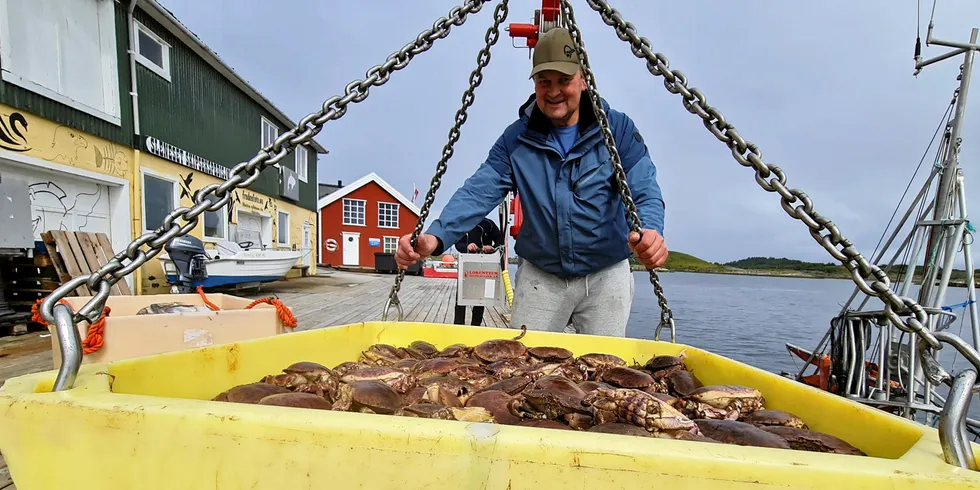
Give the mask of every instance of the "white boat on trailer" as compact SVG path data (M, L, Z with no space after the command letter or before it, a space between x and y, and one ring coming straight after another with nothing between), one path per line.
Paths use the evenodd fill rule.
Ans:
M171 242L176 248L172 249L168 243L168 250L157 256L162 263L167 280L176 289L182 285L192 290L200 286L206 288L229 287L252 287L264 283L281 280L296 263L303 252L296 250L279 250L247 249L232 241L220 241L216 243L216 250L205 250L199 240L194 239L185 243L181 240L195 237L181 237ZM202 266L205 273L193 273ZM182 277L186 272L191 275Z

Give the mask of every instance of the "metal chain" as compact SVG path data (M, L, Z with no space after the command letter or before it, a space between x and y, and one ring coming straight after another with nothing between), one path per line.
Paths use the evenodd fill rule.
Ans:
M441 184L441 180L448 167L448 162L454 152L454 146L461 136L460 130L467 118L467 110L475 100L474 90L483 82L483 69L489 64L491 57L490 50L499 38L500 25L505 21L509 12L508 5L509 0L501 0L494 10L494 23L488 29L485 36L486 44L478 54L478 65L470 74L468 87L462 94L462 106L457 111L455 117L455 123L449 131L449 139L442 152L442 156L437 165L436 172L432 179L421 209L417 223L411 237L410 244L414 250L417 246L418 238L422 233L423 227L435 198L436 193ZM399 269L398 273L382 312L382 320L387 322L390 308L393 304L398 310L398 321L403 320L403 309L397 295L405 275L406 269Z
M631 231L642 234L642 227L620 158L597 87L596 81L589 62L580 31L575 20L573 9L569 0L561 0L562 14L566 20L567 28L579 54L582 71L606 148L610 155L610 161L613 167L614 174L626 212L628 224ZM676 331L672 312L669 307L657 274L654 268L649 268L650 281L653 286L661 311L661 320L654 333L654 339L658 341L663 328L668 327L671 335L671 342L676 342Z
M599 13L604 23L615 28L618 37L630 44L635 57L646 60L647 70L655 76L663 76L666 90L683 97L683 105L687 111L700 117L708 130L729 147L735 160L741 165L755 169L755 180L765 191L778 193L781 197L781 206L788 215L803 222L809 229L811 236L850 271L852 279L861 291L884 301L886 316L900 330L918 336L918 350L922 355L927 377L935 384L952 384L954 377L941 369L934 351L942 349L944 343L952 345L970 361L976 371L980 371L980 353L959 337L946 332L934 333L925 327L928 320L926 311L913 299L900 297L890 289L890 278L876 265L868 262L847 237L843 236L835 224L815 211L811 199L801 190L788 188L785 175L779 167L764 162L759 147L741 137L732 124L728 122L718 110L708 104L704 95L696 88L688 88L686 76L678 70L670 70L668 61L663 54L653 52L650 41L638 35L634 25L628 22L604 0L586 0L592 9ZM962 397L955 408L957 413L965 412L964 404L968 404L971 397ZM941 439L951 435L940 431ZM870 284L865 278L872 277Z
M453 26L461 26L469 14L479 12L487 0L468 0L450 10L448 17L438 18L431 29L421 32L416 39L390 55L384 63L370 68L364 80L356 80L347 85L344 96L334 96L324 102L320 111L308 115L295 127L283 133L269 146L260 150L250 161L240 163L231 170L231 177L221 184L211 184L194 193L194 207L176 209L166 216L162 225L155 230L144 234L130 243L125 250L118 253L91 275L77 277L62 285L45 298L41 306L42 315L50 323L54 323L53 306L83 284L97 292L72 318L77 323L83 321L94 322L100 315L113 285L157 255L172 238L185 235L197 226L199 216L206 211L217 211L231 200L231 190L246 187L253 183L265 168L280 161L295 147L309 141L322 130L323 125L344 115L349 104L363 101L367 97L372 86L380 86L388 81L392 73L405 67L417 55L430 49L435 41L446 37Z

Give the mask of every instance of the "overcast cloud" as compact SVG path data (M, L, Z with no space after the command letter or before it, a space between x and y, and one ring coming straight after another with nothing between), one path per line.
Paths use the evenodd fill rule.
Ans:
M805 190L821 213L833 220L866 256L871 253L955 89L961 57L930 66L912 77L917 3L908 0L791 2L777 0L668 2L618 0L610 3L670 60L747 139L761 147L765 161L782 166L791 186ZM729 151L662 84L583 0L573 3L602 96L635 120L656 163L667 206L665 234L669 248L721 263L753 255L781 256L825 262L833 260L810 236L805 225L785 215L775 194L765 192L754 182L753 171L737 164ZM295 121L319 108L325 99L343 93L344 87L446 15L458 1L432 0L421 2L366 0L344 2L233 0L160 0L171 11L240 74ZM373 170L410 198L415 181L424 197L493 15L492 2L372 92L339 120L329 123L316 139L331 152L318 163L320 182L352 181ZM517 107L531 92L529 50L512 48L512 38L502 32L437 196L429 221L436 217L451 195L485 158L492 143L517 115ZM973 210L980 201L980 129L980 70L975 68L960 154ZM940 0L935 11L935 37L966 43L972 27L980 27L980 1ZM508 22L530 22L538 0L513 0ZM924 39L932 2L922 2L921 32ZM950 48L924 46L923 57L934 57Z

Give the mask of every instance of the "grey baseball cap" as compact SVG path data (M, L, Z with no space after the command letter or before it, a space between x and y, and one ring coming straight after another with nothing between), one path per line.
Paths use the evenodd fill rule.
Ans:
M580 60L568 30L556 27L549 30L539 38L533 52L531 77L542 71L549 70L555 70L567 75L573 75L580 69Z

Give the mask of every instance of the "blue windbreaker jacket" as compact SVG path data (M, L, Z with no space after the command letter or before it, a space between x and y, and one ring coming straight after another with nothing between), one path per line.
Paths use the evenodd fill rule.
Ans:
M551 130L551 121L538 109L533 93L518 111L519 118L507 127L492 147L487 158L453 195L439 216L426 231L441 241L434 254L440 254L476 225L511 191L519 192L523 214L523 223L515 245L516 254L545 271L560 277L581 277L628 258L631 254L627 241L629 231L625 211L614 176L609 154L604 144L592 105L586 93L581 98L578 137L564 159ZM665 205L656 178L656 169L641 135L628 115L611 108L602 100L642 226L663 234Z

